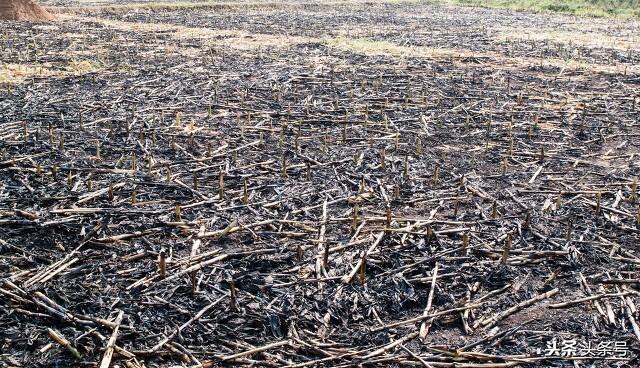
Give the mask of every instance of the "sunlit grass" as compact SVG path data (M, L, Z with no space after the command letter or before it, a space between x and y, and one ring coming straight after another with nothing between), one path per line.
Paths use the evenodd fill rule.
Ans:
M594 16L599 17L614 16L628 18L635 17L640 18L640 0L443 0L448 3L477 6L503 8L507 9L533 11L538 12L557 12L577 15Z

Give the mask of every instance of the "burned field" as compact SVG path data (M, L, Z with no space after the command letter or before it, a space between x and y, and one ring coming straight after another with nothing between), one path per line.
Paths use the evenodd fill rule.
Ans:
M118 3L47 2L58 21L47 23L0 23L0 366L123 366L127 367L216 366L332 367L373 366L463 367L570 366L574 362L547 349L553 341L587 343L611 360L595 360L595 367L637 366L640 336L638 321L640 245L640 70L639 23L631 21L589 19L407 3L163 4ZM576 349L571 355L598 358L590 351Z

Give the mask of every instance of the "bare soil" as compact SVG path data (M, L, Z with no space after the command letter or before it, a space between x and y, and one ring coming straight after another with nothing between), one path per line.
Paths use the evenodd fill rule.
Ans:
M25 21L48 21L53 19L53 16L47 11L33 1L31 0L3 0L0 4L0 20Z

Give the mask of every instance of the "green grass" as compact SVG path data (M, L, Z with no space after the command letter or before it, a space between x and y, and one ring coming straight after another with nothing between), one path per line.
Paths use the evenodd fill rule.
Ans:
M502 8L508 9L541 12L557 12L578 15L605 17L611 16L627 18L640 18L640 0L444 0L447 2L462 5Z

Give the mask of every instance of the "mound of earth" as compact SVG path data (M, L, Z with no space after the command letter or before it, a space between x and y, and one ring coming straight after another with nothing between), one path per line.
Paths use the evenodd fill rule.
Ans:
M29 21L46 21L54 19L51 14L31 0L0 0L0 20Z

